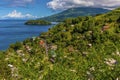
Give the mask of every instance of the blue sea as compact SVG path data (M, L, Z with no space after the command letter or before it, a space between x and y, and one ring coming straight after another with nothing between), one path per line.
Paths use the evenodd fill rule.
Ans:
M22 41L26 39L27 38L36 37L34 36L39 36L41 32L47 32L49 28L50 28L54 25L41 26L37 25L25 25L23 24L27 21L23 20L0 20L0 50L6 50L9 46L9 45L18 41Z

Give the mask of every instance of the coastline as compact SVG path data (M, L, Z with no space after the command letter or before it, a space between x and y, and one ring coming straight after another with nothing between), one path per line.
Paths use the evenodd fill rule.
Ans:
M50 28L56 24L41 26L42 27L35 25L32 26L34 27L30 27L30 25L24 25L24 22L27 20L23 21L25 20L19 20L21 21L17 20L18 21L15 20L11 21L13 20L9 20L5 21L7 20L2 20L2 23L0 23L1 24L0 29L0 35L1 33L0 41L1 43L0 48L0 52L2 50L6 50L10 44L16 43L18 41L19 42L20 40L20 42L28 38L35 37L33 36L38 36L41 34L39 33L46 32L47 32L49 28Z

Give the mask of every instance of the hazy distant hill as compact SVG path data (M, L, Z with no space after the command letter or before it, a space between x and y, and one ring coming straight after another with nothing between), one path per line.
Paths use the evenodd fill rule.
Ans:
M52 15L47 17L39 18L43 20L53 21L51 22L58 21L62 21L67 18L71 17L71 18L75 17L82 16L94 15L104 13L109 11L110 10L100 8L96 8L86 7L79 7L75 8L71 8L62 12L61 12L57 14Z

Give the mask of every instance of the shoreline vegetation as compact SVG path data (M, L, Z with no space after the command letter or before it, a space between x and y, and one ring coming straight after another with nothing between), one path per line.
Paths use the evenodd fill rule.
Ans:
M24 40L23 42L18 42L14 44L11 44L11 45L7 50L3 52L1 50L0 55L0 79L13 80L29 79L32 80L85 80L120 80L120 27L120 8L119 8L110 12L103 14L95 16L89 16L81 17L66 19L64 22L60 23L53 27L48 30L50 31L42 33L40 36L33 38Z
M43 20L27 20L29 21L25 22L25 25L51 25L51 22L50 22Z

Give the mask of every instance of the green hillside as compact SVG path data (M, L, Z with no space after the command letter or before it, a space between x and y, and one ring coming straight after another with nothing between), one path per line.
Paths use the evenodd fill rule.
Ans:
M57 22L65 20L67 18L72 18L80 16L86 16L91 15L92 16L98 14L105 13L109 11L110 10L100 8L96 8L86 7L79 7L75 8L71 8L62 12L61 12L57 14L52 15L47 17L40 18L41 20L45 20L53 22Z
M53 27L47 32L42 33L39 37L28 39L22 42L18 42L15 44L11 44L11 46L7 50L3 52L1 50L0 55L0 79L3 80L120 80L120 27L120 8L117 9L112 11L105 14L99 15L94 17L90 16L84 17L79 17L71 19L66 19L64 22L60 23Z

